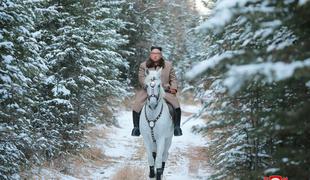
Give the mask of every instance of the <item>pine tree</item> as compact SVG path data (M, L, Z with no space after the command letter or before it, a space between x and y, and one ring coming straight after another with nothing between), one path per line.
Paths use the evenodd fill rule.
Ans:
M214 14L204 23L197 28L207 38L210 49L204 49L205 60L200 63L188 74L189 78L201 77L204 91L200 95L211 116L211 120L204 129L196 129L206 132L212 131L216 135L212 142L211 149L213 153L212 161L218 171L214 175L214 179L238 177L242 179L261 178L265 175L278 174L296 179L308 179L309 164L308 157L309 152L308 139L309 124L305 119L308 115L309 107L309 20L302 18L308 15L309 2L297 1L276 1L258 0L256 1L237 1L229 3L225 1L218 1L214 9Z
M46 68L45 61L41 58L39 52L42 47L37 40L39 32L35 30L35 16L34 8L40 5L40 1L32 2L26 2L7 0L3 0L0 5L1 12L0 17L0 55L0 85L1 102L0 119L0 178L4 179L18 178L17 172L20 168L19 164L28 163L27 158L32 157L32 143L34 139L32 132L32 121L34 112L39 99L37 98L38 91L35 87L44 76L44 72Z
M128 62L123 56L131 52L124 48L128 41L128 36L122 33L127 31L127 22L122 19L121 13L125 3L121 1L35 1L20 1L6 0L1 2L0 24L1 28L0 33L0 83L1 104L0 117L0 179L19 179L18 173L21 168L26 168L33 163L40 163L68 152L75 152L87 145L83 141L83 131L86 125L96 122L111 124L114 120L112 116L113 108L121 99L110 101L121 93L125 97L127 93L128 81L126 77ZM103 113L103 108L108 110Z

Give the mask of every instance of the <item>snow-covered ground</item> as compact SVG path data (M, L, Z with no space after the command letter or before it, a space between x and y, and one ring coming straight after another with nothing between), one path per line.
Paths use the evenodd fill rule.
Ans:
M70 167L70 169L74 169L70 175L65 175L53 169L48 168L44 168L39 171L35 169L31 170L41 178L37 179L49 179L49 177L56 177L56 179L120 179L125 179L129 180L134 179L148 179L148 167L146 155L144 149L142 137L134 137L130 136L132 127L131 111L122 109L116 114L119 125L119 127L107 127L99 124L96 128L96 132L104 132L104 135L92 139L90 143L95 148L100 150L104 156L105 161L96 162L92 161L87 161L75 167L74 162ZM208 158L205 152L207 139L198 134L191 133L191 126L203 124L203 119L193 119L182 125L183 136L177 137L173 137L173 140L169 156L164 174L164 179L169 180L185 180L206 179L210 176L212 169L208 164ZM198 111L199 107L190 105L182 105L183 114L189 115ZM189 116L182 115L182 121L186 120Z

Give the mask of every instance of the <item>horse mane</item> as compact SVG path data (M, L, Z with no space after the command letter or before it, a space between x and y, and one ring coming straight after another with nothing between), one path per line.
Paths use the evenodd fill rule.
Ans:
M155 70L150 70L149 73L145 78L144 82L145 84L149 84L151 81L153 77L158 77L158 76L160 77L159 73ZM160 92L161 90L160 94L160 98L164 98L165 94L165 91L163 87L162 88L161 80L160 78L156 78L155 80L161 82L159 83L160 85Z

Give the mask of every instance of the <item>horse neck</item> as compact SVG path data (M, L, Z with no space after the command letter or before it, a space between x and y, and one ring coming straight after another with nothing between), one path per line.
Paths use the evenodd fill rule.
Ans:
M149 117L154 117L158 115L160 113L161 109L165 102L163 97L161 96L160 95L158 102L158 104L155 109L151 109L148 105L146 106L147 110L147 113L151 116Z

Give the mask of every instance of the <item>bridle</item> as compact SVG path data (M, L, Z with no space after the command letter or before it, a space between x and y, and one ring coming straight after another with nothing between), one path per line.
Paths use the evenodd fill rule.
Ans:
M157 102L154 109L156 109L156 108L158 105L159 100L161 93L160 89L157 96L156 94L155 96L155 85L156 85L155 81L155 77L154 76L151 80L150 86L151 88L151 93L152 94L148 95L147 99L150 100L151 97L155 97L156 98L156 102ZM150 106L149 107L152 109Z
M163 102L161 108L161 109L159 113L155 119L149 119L148 115L147 117L146 109L147 103L145 103L145 116L149 126L151 130L151 134L153 142L156 142L154 135L154 128L158 119L161 117L163 110ZM154 108L155 109L156 109L159 103L161 90L159 89L158 95L155 95L155 88L156 84L155 82L155 78L154 76L151 80L150 87L152 88L151 90L151 94L147 97L149 101L151 97L155 97L156 99L156 104ZM150 109L154 109L149 105L148 105ZM159 87L160 89L160 86Z

